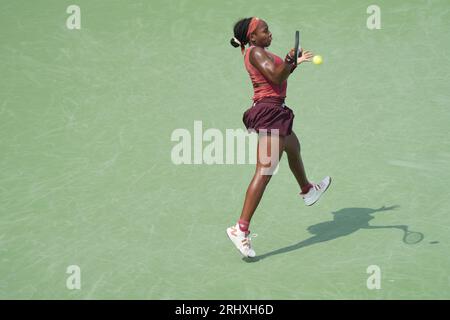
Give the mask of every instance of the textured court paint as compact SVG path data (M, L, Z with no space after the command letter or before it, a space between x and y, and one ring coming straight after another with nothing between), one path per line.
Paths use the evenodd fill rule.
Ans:
M448 33L450 26L450 5L448 1L375 1L381 8L382 30L366 29L367 8L374 1L282 1L274 5L272 1L44 1L1 1L0 6L0 202L0 298L65 299L137 298L148 299L413 299L450 298L449 218L450 136ZM310 177L316 181L329 173L333 178L333 186L317 205L306 209L297 195L298 191L284 155L279 173L272 179L250 228L259 235L253 242L260 260L252 263L243 261L226 236L225 229L238 219L246 189L254 170L252 165L176 166L170 162L171 134L175 128L193 129L194 120L202 120L204 128L243 128L242 113L250 106L251 86L239 50L229 46L232 24L240 17L256 15L268 20L274 39L271 50L282 57L293 45L294 30L302 30L302 46L324 56L324 65L301 65L289 81L287 104L296 112L294 130L301 139L305 164ZM81 30L66 30L67 6L74 3L81 7ZM81 267L81 291L66 289L66 268L72 264ZM424 240L414 246L403 243L403 231L388 226L405 225L424 234ZM367 290L367 266L378 265L382 273L381 290ZM374 211L383 206L399 206L389 211Z

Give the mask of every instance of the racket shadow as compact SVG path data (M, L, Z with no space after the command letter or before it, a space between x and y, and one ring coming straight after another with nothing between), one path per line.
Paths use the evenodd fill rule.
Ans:
M296 250L319 243L329 241L349 235L361 229L370 229L393 228L402 230L406 234L408 231L408 227L404 225L380 226L370 226L369 221L374 219L373 214L379 212L387 211L395 209L399 207L395 205L388 207L384 206L378 209L364 208L345 208L333 213L333 220L319 223L308 227L307 229L312 235L311 237L295 244L288 246L251 258L244 258L242 259L248 262L254 262L273 256L290 252ZM421 237L419 243L423 238L423 234L420 233Z

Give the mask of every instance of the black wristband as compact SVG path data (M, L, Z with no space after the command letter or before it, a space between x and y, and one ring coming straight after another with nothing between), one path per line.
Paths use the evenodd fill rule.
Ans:
M296 65L296 62L294 58L292 58L288 53L285 58L285 62L289 64Z
M290 73L292 73L297 67L297 65L293 64L295 65L292 65Z

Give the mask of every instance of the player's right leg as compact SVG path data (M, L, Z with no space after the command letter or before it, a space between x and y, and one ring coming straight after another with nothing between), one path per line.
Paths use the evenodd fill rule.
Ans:
M234 226L227 228L227 235L241 253L247 257L254 257L255 253L252 247L250 239L250 231L248 230L251 219L261 199L265 189L270 180L277 165L282 155L284 147L284 137L276 135L266 135L260 134L258 140L258 148L257 161L255 173L247 189L246 195L241 215L239 220ZM274 149L274 153L272 157L272 149Z

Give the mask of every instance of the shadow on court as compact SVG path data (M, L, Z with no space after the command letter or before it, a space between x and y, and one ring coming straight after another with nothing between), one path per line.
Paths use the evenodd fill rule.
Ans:
M307 229L313 236L296 244L285 247L251 258L242 258L248 262L254 262L276 255L285 253L306 247L311 245L336 239L353 233L361 229L398 229L403 231L403 241L408 244L414 244L420 242L424 237L422 233L408 231L408 226L404 225L378 226L370 226L369 221L374 219L373 214L380 212L393 210L399 207L397 206L384 207L384 206L378 209L364 208L345 208L333 213L333 220L319 223L308 227Z

